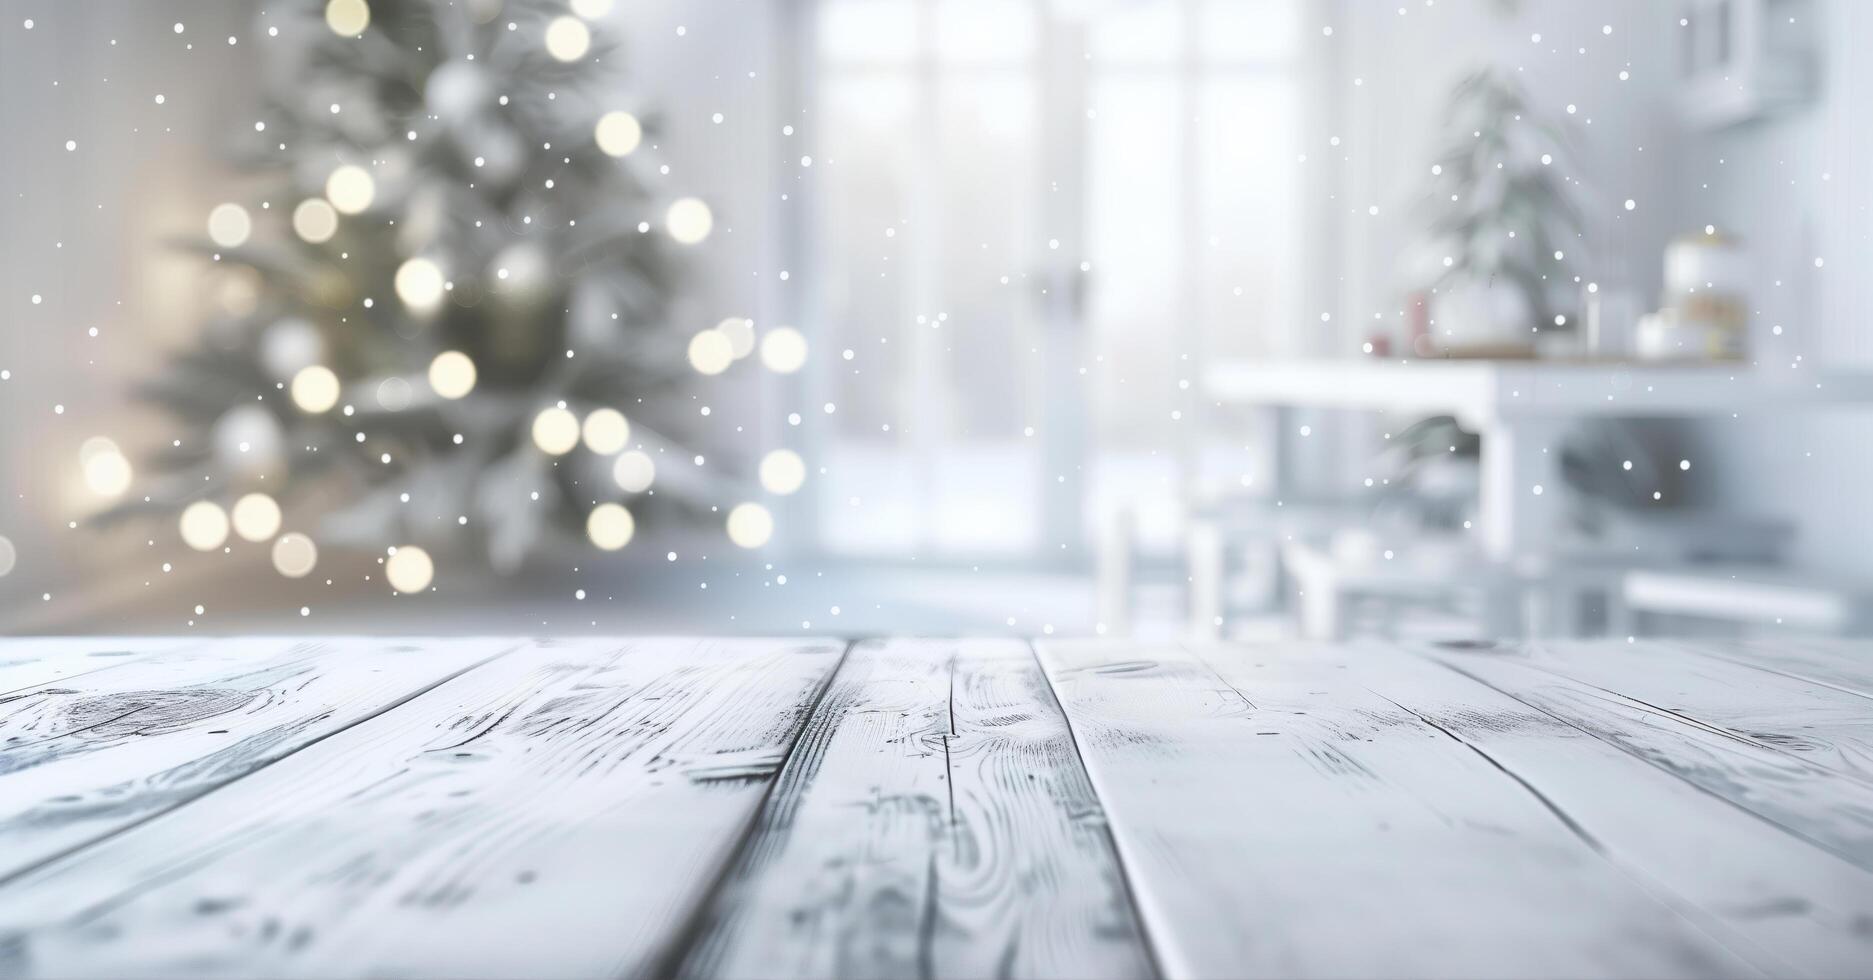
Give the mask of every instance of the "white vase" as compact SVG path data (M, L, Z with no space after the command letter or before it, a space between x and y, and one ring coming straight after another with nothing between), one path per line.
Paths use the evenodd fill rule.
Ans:
M1523 292L1504 282L1459 282L1441 289L1433 296L1430 338L1436 348L1453 353L1475 350L1493 351L1533 347L1532 313Z

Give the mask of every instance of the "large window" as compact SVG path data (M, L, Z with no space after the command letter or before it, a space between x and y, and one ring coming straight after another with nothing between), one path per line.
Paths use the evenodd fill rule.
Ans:
M852 353L815 381L814 399L835 405L817 503L821 544L832 551L931 557L1078 560L1090 516L1123 498L1151 517L1174 519L1200 445L1196 372L1206 356L1258 353L1294 324L1299 162L1298 0L823 0L817 11L815 150L825 162L811 244L820 288L816 311L820 348Z

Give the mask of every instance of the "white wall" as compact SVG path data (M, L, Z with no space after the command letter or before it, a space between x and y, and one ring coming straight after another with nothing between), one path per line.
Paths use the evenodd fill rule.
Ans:
M1572 126L1574 160L1561 175L1576 182L1588 246L1578 251L1582 276L1605 283L1622 279L1648 297L1658 292L1663 244L1680 228L1671 201L1680 142L1669 106L1673 60L1670 32L1675 30L1675 5L1627 0L1527 0L1508 9L1498 0L1439 0L1434 5L1349 0L1342 6L1345 34L1338 90L1343 118L1342 146L1317 148L1340 157L1345 286L1335 319L1342 323L1341 352L1357 350L1376 320L1395 325L1403 292L1415 285L1400 275L1401 258L1416 246L1422 206L1434 186L1428 167L1449 142L1442 123L1447 95L1458 79L1487 64L1513 72L1540 112ZM1622 205L1629 197L1640 206L1630 213Z
M1873 38L1873 5L1859 0L1824 0L1817 12L1824 45L1821 101L1790 116L1696 137L1688 155L1687 179L1682 184L1691 204L1751 242L1757 270L1755 327L1784 326L1782 337L1760 328L1752 335L1760 370L1811 380L1829 371L1873 371L1873 188L1868 169L1873 157L1873 65L1866 60L1866 43ZM1873 519L1867 512L1868 486L1873 483L1872 408L1708 424L1701 433L1712 489L1740 509L1786 517L1801 524L1798 555L1808 566L1872 579Z

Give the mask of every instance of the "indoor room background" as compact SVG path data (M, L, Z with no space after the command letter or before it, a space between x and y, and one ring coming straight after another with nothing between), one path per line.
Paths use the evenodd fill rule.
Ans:
M345 259L357 288L307 314L276 305L277 271L306 265L295 206L326 198L351 222L334 168L360 165L375 178L375 215L422 216L422 171L363 142L335 151L300 133L372 123L375 90L302 84L294 70L336 37L320 3L14 1L0 31L0 621L14 632L403 632L960 633L1287 636L1853 632L1865 624L1872 343L1868 338L1873 72L1859 55L1873 8L1851 0L697 0L581 4L597 77L560 80L544 58L409 80L411 158L452 140L451 192L481 196L500 227L439 205L437 221L516 250L473 270L443 264L429 283ZM430 304L451 312L530 275L573 297L543 315L578 326L583 254L541 260L539 231L486 145L535 160L510 178L571 217L612 213L656 252L630 271L659 301L598 330L643 331L621 360L656 378L605 405L630 420L630 435L593 442L592 398L493 371L455 403L514 446L461 468L402 447L399 424L439 403L423 323L381 328L422 355L403 373L344 376L330 442L308 442L294 380L355 325ZM535 149L496 139L509 91L558 96L582 113L629 113L631 141L586 122L577 145ZM480 28L538 33L566 4L460 0ZM207 404L216 359L255 351L253 390ZM561 161L616 168L628 194L551 171ZM196 500L234 513L204 540L188 524ZM556 407L581 424L568 451L538 416ZM258 492L278 507L245 520L237 502ZM392 569L418 548L426 574Z

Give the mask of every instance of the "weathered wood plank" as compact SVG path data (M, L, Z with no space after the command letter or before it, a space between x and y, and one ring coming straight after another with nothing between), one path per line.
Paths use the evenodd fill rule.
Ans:
M736 844L843 647L808 641L591 641L542 645L500 657L196 801L0 886L0 948L12 973L46 976L598 976L632 972L652 963Z
M1291 656L1256 656L1256 648L1216 649L1206 658L1176 646L1083 641L1039 645L1109 820L1145 925L1166 971L1175 976L1689 976L1750 974L1755 968L1611 863L1522 784L1424 720L1368 689L1353 670Z
M0 697L0 881L64 851L183 804L516 645L489 641L410 642L370 640L229 639L194 645L160 645L127 658L105 658L102 670L89 666L92 658L53 653L44 672L61 675Z
M0 698L28 688L112 667L134 659L161 654L170 655L211 642L208 638L192 637L141 638L112 637L36 637L0 639Z
M1479 652L1473 655L1509 659L1550 673L1559 674L1680 715L1873 785L1873 700L1793 675L1698 652L1701 644L1649 641L1625 646L1591 642L1547 643Z
M1873 976L1873 873L1775 828L1722 799L1670 775L1575 726L1434 663L1388 648L1311 648L1304 654L1353 672L1367 688L1406 709L1484 757L1523 785L1611 862L1703 929L1776 976ZM1626 649L1598 645L1618 656Z
M683 974L737 977L1132 977L1152 973L1099 807L1077 757L1065 721L1027 645L1011 640L869 642L852 650L801 740L732 875L703 922L700 939L680 968Z
M1511 652L1437 652L1431 656L1499 691L1584 731L1865 869L1873 870L1873 785L1756 738L1712 724L1660 704L1545 669ZM1647 668L1636 662L1630 666L1634 678L1646 676ZM1773 679L1764 674L1764 688Z
M1719 657L1823 684L1873 699L1873 641L1857 639L1789 637L1785 639L1719 642L1681 643L1684 648L1701 655Z

